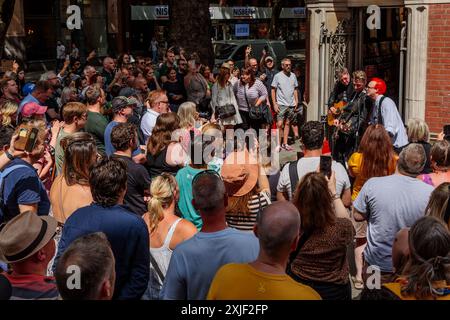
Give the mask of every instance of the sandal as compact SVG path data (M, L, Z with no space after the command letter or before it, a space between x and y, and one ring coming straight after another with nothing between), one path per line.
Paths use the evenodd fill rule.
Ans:
M364 288L364 284L363 280L359 280L355 278L357 277L352 276L351 278L352 278L353 285L355 289L359 290L363 290Z

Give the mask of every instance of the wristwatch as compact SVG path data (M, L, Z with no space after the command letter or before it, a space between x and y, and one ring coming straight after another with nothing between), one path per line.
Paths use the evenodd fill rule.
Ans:
M4 153L7 157L7 158L11 160L11 161L15 159L15 157L7 151L4 152Z

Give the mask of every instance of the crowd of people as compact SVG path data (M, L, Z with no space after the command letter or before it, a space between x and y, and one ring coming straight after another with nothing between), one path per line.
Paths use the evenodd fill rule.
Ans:
M432 145L428 125L421 119L410 119L405 127L392 100L384 95L387 87L382 79L368 79L363 71L354 71L351 85L349 72L343 69L330 99L331 126L318 121L303 121L301 111L303 96L300 70L287 57L281 61L281 70L276 70L276 60L264 51L260 62L252 57L248 48L244 67L240 71L232 60L222 63L216 75L194 54L186 58L183 50L168 49L161 63L157 63L157 55L133 58L128 54L103 59L101 68L96 67L97 56L92 51L83 67L75 47L68 60L60 55L58 70L44 73L36 83L25 82L24 73L16 63L0 82L0 292L9 299L51 299L78 300L107 299L181 299L196 300L251 299L352 300L352 286L362 291L360 299L450 299L450 137L442 133ZM294 151L289 144L290 131L303 148L297 159L279 168L279 151ZM330 176L320 171L321 159L325 155L332 157ZM379 286L367 285L374 269ZM344 109L338 110L336 103L345 99ZM78 285L71 285L70 279L78 274Z

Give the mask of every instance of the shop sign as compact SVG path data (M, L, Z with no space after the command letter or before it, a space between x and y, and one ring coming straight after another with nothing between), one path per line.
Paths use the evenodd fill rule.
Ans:
M306 18L306 11L305 7L296 7L291 9L293 16L297 18Z
M233 7L233 17L236 18L253 18L253 17L256 12L256 8L254 7Z
M155 18L159 20L160 19L169 19L169 9L168 5L163 5L161 6L155 6L154 12Z
M249 24L235 24L235 36L238 37L248 37L250 34L250 29Z

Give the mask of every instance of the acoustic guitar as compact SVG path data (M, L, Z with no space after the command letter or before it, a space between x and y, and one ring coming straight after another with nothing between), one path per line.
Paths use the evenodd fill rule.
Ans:
M327 122L329 126L333 126L334 124L334 120L338 119L340 116L343 110L346 106L349 103L345 101L340 101L332 105L336 110L336 112L335 113L331 112L331 110L328 111L327 120Z

